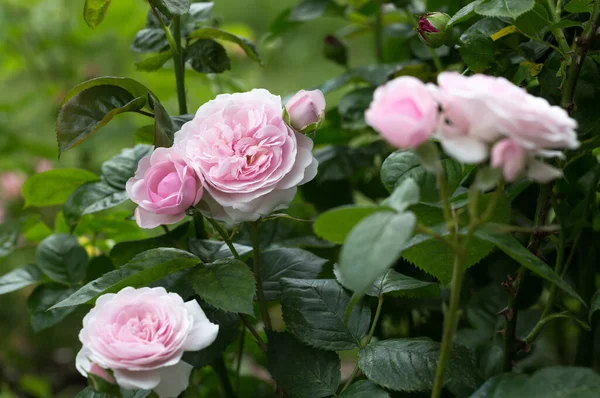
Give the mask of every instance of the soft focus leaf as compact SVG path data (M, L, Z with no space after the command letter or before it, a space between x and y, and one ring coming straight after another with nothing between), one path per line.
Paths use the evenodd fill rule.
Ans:
M389 198L382 202L382 205L386 205L392 208L398 212L403 212L409 208L409 207L418 203L420 198L419 187L412 178L406 178L399 184L395 188Z
M157 8L165 15L171 17L175 16L182 15L189 12L190 8L190 0L149 0L149 3L153 6Z
M15 269L1 276L0 277L0 295L15 291L27 286L40 282L42 278L42 275L39 269L34 265L29 264Z
M267 355L269 371L274 379L291 397L306 398L322 398L329 397L335 394L340 382L340 359L336 353L324 351L309 347L301 343L288 333L270 332L268 336L269 342Z
M455 14L452 17L448 22L447 26L453 26L466 21L472 18L476 15L475 8L482 0L477 0L472 2L471 2L462 8Z
M38 332L44 329L54 326L75 310L76 307L59 308L47 311L49 308L68 297L77 290L77 287L66 287L60 284L51 283L39 286L33 291L28 300L27 305L29 310L32 328L34 332Z
M0 224L0 258L7 256L15 250L17 246L18 242L19 235L22 228L23 220L18 219L16 220L11 220Z
M535 0L482 0L475 8L475 12L482 15L490 17L503 17L516 18L533 8L535 4Z
M348 93L342 97L339 103L338 108L341 119L342 128L350 130L364 130L367 126L364 117L365 112L369 106L373 99L374 88L368 88L359 88Z
M593 9L594 0L570 0L564 7L565 11L572 13L591 13Z
M152 146L139 144L132 148L124 148L119 155L114 156L110 159L102 164L101 168L103 181L109 186L118 190L124 191L128 180L133 177L138 166L139 161L144 157L151 154L153 149Z
M131 261L114 271L110 272L95 280L86 284L68 298L53 306L52 308L68 307L87 303L92 304L98 296L108 293L115 293L125 287L130 286L135 288L145 286L163 277L179 270L192 267L201 261L191 253L181 250L169 248L160 248L146 251L134 257Z
M260 64L262 64L257 51L255 45L247 39L219 29L206 27L196 30L190 34L190 39L212 39L229 41L236 44L252 59Z
M294 22L304 22L316 19L324 15L328 8L335 5L333 0L304 0L292 9L289 15L288 20Z
M387 207L361 206L348 205L335 208L322 213L317 219L314 224L314 230L317 235L326 240L339 244L343 244L347 236L350 232L358 223L371 214L382 211L389 211Z
M539 37L542 30L551 24L549 18L546 8L542 4L537 3L534 8L515 19L514 24L520 31L530 36Z
M76 189L66 202L63 209L65 220L71 228L75 227L83 215L90 214L114 207L126 201L128 197L126 192L112 187L104 182L86 184Z
M158 70L162 68L166 62L172 58L172 53L169 49L168 51L153 54L146 58L140 61L135 63L136 70L149 72Z
M39 173L34 175L27 179L22 189L23 196L25 200L25 207L35 206L37 207L50 206L62 204L67 200L74 190L83 184L99 180L99 177L88 171L81 169L54 169Z
M394 296L413 297L435 297L439 296L440 291L438 283L422 281L399 273L392 269L376 280L372 287L367 290L366 295L378 297L382 294L390 294Z
M211 263L219 259L230 258L234 257L226 243L222 241L207 240L193 239L189 239L188 243L190 251L200 258L204 263ZM239 256L243 258L252 252L252 247L236 243L233 243L234 247L238 253Z
M464 61L471 71L478 73L482 72L489 68L496 59L494 42L490 36L494 33L499 31L506 25L498 19L494 18L484 18L467 29L460 37L460 42L459 51Z
M334 280L315 280L293 279L284 278L281 282L282 294L282 305L283 317L287 327L298 339L308 345L327 350L348 350L360 347L362 338L367 334L370 322L370 308L362 303L354 307L346 323L344 319L345 312L351 300L351 295L346 291Z
M159 53L163 54L168 52L170 45L168 41L164 29L160 28L146 28L139 30L136 34L130 47L133 52L140 53Z
M185 58L192 68L198 72L207 74L210 73L222 73L231 69L230 60L224 47L216 41L208 39L201 39L196 41L186 48Z
M66 284L73 284L81 281L85 278L88 259L87 253L84 248L80 246L76 237L65 234L54 234L44 239L39 245L36 252L36 262L40 270L50 278L55 281Z
M238 260L232 259L222 259L206 265L195 270L189 277L196 294L205 301L218 308L230 312L238 312L253 315L253 300L256 289L254 276L246 264Z
M86 0L84 6L84 19L87 24L92 28L94 28L101 23L110 4L112 0Z
M389 394L387 392L368 380L359 380L350 385L350 387L339 396L342 398L389 398Z
M600 290L598 290L593 296L590 303L588 319L590 323L592 323L592 319L594 315L595 312L600 309ZM0 292L2 291L0 286ZM1 283L0 281L0 285L1 287Z

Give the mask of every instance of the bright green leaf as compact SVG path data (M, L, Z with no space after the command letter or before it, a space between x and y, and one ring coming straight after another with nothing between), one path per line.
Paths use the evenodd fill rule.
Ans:
M407 178L397 185L389 198L382 202L382 205L386 205L392 208L398 212L403 212L412 205L419 203L419 187L412 178Z
M475 12L481 15L492 17L503 17L516 18L533 8L535 4L535 0L482 0L475 8Z
M37 248L36 255L36 259L37 265L42 272L55 281L66 284L73 284L81 281L85 278L88 259L87 253L84 248L80 246L76 237L68 234L54 234L44 239Z
M390 211L385 207L373 207L346 205L329 210L321 214L314 223L314 230L317 235L326 240L339 244L343 244L347 236L354 227L366 217L374 213L382 211Z
M100 24L104 18L106 12L112 0L86 0L84 6L84 19L87 24L92 28L94 28Z
M169 50L153 54L146 58L142 60L135 63L136 70L141 71L149 72L158 70L162 68L166 62L172 58L172 52Z
M74 190L83 184L99 180L99 177L88 171L81 169L53 169L44 172L36 174L27 179L22 190L25 201L25 207L29 207L34 206L38 207L58 205L65 203Z

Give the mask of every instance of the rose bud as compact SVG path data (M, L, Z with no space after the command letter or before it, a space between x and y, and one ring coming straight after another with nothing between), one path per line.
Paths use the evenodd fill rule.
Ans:
M319 90L313 90L311 91L301 90L291 98L287 103L285 107L289 116L290 125L295 129L303 133L314 131L323 120L325 115L326 102L323 93Z
M347 49L345 45L336 37L332 35L327 35L324 40L323 51L325 58L330 60L342 66L347 67Z
M448 38L450 32L446 30L448 22L451 18L448 14L437 12L422 15L418 21L417 33L423 42L430 47L437 48L445 44Z

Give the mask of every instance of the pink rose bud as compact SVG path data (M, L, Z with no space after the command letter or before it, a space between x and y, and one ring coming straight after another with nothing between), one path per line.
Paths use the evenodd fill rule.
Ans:
M319 124L324 119L326 103L323 93L319 90L305 91L307 90L301 90L296 94L287 102L286 107L290 119L290 123L293 128L302 132L307 132L315 130Z
M112 382L112 378L104 370L112 371L116 384L125 389L135 389L152 390L161 398L175 398L189 386L189 377L193 367L181 359L185 351L197 351L208 347L217 337L219 326L210 322L197 302L193 300L184 303L183 299L175 293L167 293L163 287L136 289L127 286L116 294L105 294L98 298L95 307L83 318L83 328L78 335L83 346L76 358L76 368L85 377L91 372Z
M415 148L422 144L433 134L438 118L438 104L429 89L419 80L413 77L403 76L395 79L376 89L373 100L365 114L366 122L380 133L383 137L393 145L402 149Z
M126 190L130 199L138 205L135 211L135 218L138 225L142 228L152 228L165 224L171 224L181 221L185 216L188 208L197 204L202 197L203 189L201 182L192 167L188 166L181 151L176 148L158 148L151 154L141 159L134 177L130 178L126 185Z
M527 160L527 151L515 142L509 139L504 139L495 144L491 153L491 167L502 169L505 180L511 182L515 180L519 174L523 172L525 168Z
M11 172L6 172L0 175L0 197L8 200L12 200L17 199L21 197L21 190L26 178L22 173L13 171L9 171Z
M445 44L449 39L451 31L446 30L450 17L447 13L435 12L422 15L418 20L417 32L421 40L427 45L433 48L439 47Z
M188 162L202 178L206 193L198 207L206 216L230 223L256 220L288 205L295 195L298 186L313 179L317 171L317 161L312 154L313 141L288 126L283 119L281 98L261 89L256 89L249 92L220 95L199 108L193 120L183 125L181 131L175 134L175 146L185 153Z
M53 163L46 159L42 159L37 162L37 163L35 167L35 172L37 173L41 173L50 170L54 168Z

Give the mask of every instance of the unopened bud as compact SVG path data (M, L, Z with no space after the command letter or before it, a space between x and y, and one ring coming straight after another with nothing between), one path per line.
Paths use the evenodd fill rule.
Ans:
M423 15L419 18L417 32L422 41L427 45L433 48L439 47L445 44L450 33L446 30L448 22L451 18L448 14L437 12L429 13Z

